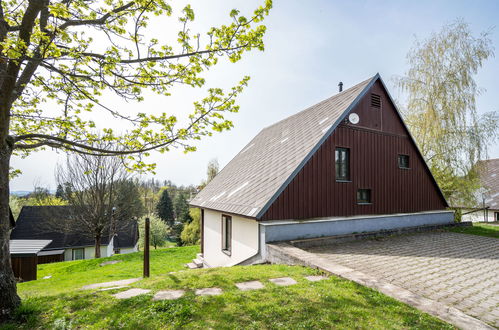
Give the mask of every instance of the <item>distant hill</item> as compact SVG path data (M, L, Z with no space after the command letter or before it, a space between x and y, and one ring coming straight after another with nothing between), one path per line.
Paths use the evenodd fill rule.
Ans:
M10 194L13 195L20 197L28 195L28 194L32 192L30 191L23 191L21 190L17 191L11 191Z

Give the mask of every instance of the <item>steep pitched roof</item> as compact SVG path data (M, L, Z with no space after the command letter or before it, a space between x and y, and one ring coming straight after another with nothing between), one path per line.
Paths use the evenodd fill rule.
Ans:
M302 111L264 129L230 161L216 177L191 201L191 205L254 218L260 218L263 212L273 201L331 133L375 82L379 78L379 74Z
M92 246L95 244L94 239L90 234L82 230L77 230L73 220L70 215L75 210L70 206L24 206L21 211L16 223L16 226L11 233L11 239L47 239L52 241L44 250L67 248L75 247ZM119 221L117 236L115 242L116 247L134 247L138 239L138 234L136 221L131 220L127 221ZM109 237L108 232L105 232L101 240L101 244L105 245L109 244Z
M486 205L493 209L499 209L499 159L492 159L481 162L482 168L480 172L481 181L488 190L488 195L485 201Z

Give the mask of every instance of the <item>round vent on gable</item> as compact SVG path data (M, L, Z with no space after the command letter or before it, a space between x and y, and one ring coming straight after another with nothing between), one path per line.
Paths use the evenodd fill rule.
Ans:
M349 122L352 124L358 124L360 120L360 117L355 113L351 113L348 117Z

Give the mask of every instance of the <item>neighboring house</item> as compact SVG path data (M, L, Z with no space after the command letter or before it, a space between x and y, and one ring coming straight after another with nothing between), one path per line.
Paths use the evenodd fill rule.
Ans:
M480 171L480 178L485 192L478 197L479 203L474 209L468 208L462 208L462 221L487 222L499 221L499 159L489 159L491 160L480 161L478 164Z
M264 129L240 151L214 179L190 202L192 206L201 208L203 261L206 266L225 266L256 263L266 261L266 243L279 241L337 235L425 225L453 223L454 213L447 210L447 203L400 115L379 74L350 88L340 93Z
M91 259L95 257L95 242L93 237L72 220L71 215L73 211L71 206L23 206L16 222L16 226L11 233L11 239L48 239L53 241L48 246L38 253L38 263L44 263L62 261L85 259ZM118 221L117 232L116 236L110 237L109 232L104 233L101 240L101 257L107 257L119 253L128 253L138 251L138 226L136 221L130 220L128 221Z

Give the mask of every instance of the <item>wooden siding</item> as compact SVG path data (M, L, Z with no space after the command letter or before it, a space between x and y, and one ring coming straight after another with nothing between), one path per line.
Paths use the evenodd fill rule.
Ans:
M438 190L425 165L423 160L409 136L382 86L378 81L370 91L382 96L382 110L377 110L370 108L370 92L366 95L352 111L358 113L361 119L358 125L341 124L317 151L269 208L260 220L304 219L322 217L406 213L446 209L446 203ZM336 182L335 171L334 151L336 147L345 147L350 149L350 182ZM371 205L357 205L357 190L362 188L371 189ZM398 154L410 155L410 169L399 169L398 164Z
M35 254L34 256L24 257L11 257L11 261L12 267L14 274L14 276L22 281L29 281L37 279L37 257Z
M52 255L38 256L38 264L42 264L59 262L63 262L64 260L64 253L62 253L60 254Z

